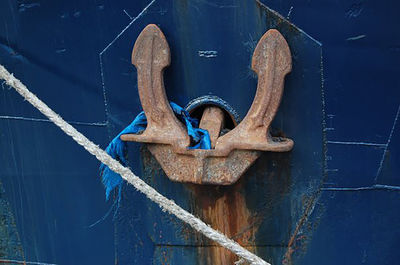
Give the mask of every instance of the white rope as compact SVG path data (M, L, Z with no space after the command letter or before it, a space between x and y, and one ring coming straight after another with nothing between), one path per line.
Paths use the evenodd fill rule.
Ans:
M7 84L12 87L24 98L54 123L68 135L72 137L78 144L84 147L87 151L93 155L101 162L106 165L112 170L122 176L126 181L134 186L138 190L147 196L152 201L158 204L160 208L164 211L174 215L181 220L189 225L197 231L244 259L248 261L251 265L272 265L241 246L236 242L230 239L225 235L214 229L179 206L173 201L163 196L133 173L130 169L121 165L118 161L114 159L98 146L91 141L64 120L35 95L27 89L25 85L11 74L0 64L0 79L4 79Z

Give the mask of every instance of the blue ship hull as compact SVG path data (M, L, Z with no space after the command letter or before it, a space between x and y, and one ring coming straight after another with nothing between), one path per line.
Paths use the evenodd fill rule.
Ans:
M241 118L246 115L256 92L257 77L250 67L252 54L259 39L268 29L277 28L288 42L293 57L293 69L286 79L283 100L272 126L296 142L291 153L264 153L237 184L226 187L202 186L171 182L145 146L129 143L129 167L148 183L186 209L218 228L272 264L396 264L400 258L400 175L400 127L398 120L400 109L399 75L400 47L398 3L394 1L290 1L186 0L167 1L155 0L117 1L20 1L2 0L0 4L0 62L25 83L28 88L80 131L103 148L142 110L137 89L136 70L130 61L133 44L144 27L151 23L157 24L165 34L171 50L171 65L164 73L166 91L169 99L183 106L194 99L206 95L215 95L228 102ZM3 83L0 96L0 264L230 264L238 258L205 238L177 219L164 212L129 185L124 185L118 210L103 218L113 206L113 201L106 202L99 174L99 162L69 138L12 90Z

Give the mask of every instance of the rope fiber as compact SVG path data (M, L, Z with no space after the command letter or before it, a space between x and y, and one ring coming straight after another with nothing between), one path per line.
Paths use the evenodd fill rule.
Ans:
M112 170L122 176L122 178L132 185L139 191L146 195L148 199L158 204L163 211L173 215L189 225L194 229L237 255L247 261L252 265L272 265L241 246L236 242L232 240L220 232L212 228L201 220L196 217L179 206L173 201L163 196L137 176L128 168L122 165L114 159L98 146L91 141L65 121L34 94L19 80L9 73L4 66L0 65L0 79L4 79L7 85L13 88L26 100L36 108L63 131L74 139L74 140L102 163L106 165Z

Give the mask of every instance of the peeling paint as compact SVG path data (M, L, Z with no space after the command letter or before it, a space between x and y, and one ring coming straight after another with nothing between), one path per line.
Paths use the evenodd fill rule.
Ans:
M346 12L347 17L350 18L357 18L362 12L364 8L364 1L360 1L351 5Z
M354 41L362 39L366 37L368 35L361 34L363 35L360 35L352 37L347 38L346 41Z
M40 7L40 3L32 3L26 4L22 3L18 5L18 10L19 12L23 12L27 10L28 9L30 9L36 7Z
M218 53L219 52L211 50L209 51L200 51L202 50L198 51L198 53L199 57L212 58L217 57Z

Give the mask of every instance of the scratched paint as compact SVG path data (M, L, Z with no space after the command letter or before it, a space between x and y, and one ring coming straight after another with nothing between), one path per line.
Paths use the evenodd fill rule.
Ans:
M398 2L329 0L323 1L259 1L257 7L253 0L183 1L138 0L134 1L6 1L0 1L0 62L21 78L36 93L67 119L102 146L132 120L140 110L134 69L130 64L130 54L134 40L146 24L155 23L161 27L170 43L172 54L172 65L165 72L168 97L182 105L202 95L214 94L228 101L242 117L248 109L256 83L255 75L250 69L250 58L257 40L268 27L278 27L291 42L296 69L288 79L281 112L273 125L295 139L296 145L291 157L275 159L268 156L258 162L241 184L240 192L232 191L234 202L242 207L240 212L253 216L262 213L250 242L252 250L274 264L340 264L344 260L349 264L396 264L400 257L397 250L399 245L400 202L398 189L400 185L400 129L398 123L399 98L398 67L400 46ZM126 185L113 232L110 217L89 230L88 225L101 218L110 206L105 203L103 189L97 178L97 161L78 148L3 83L0 89L0 179L4 188L1 210L15 219L15 228L1 226L0 231L18 231L23 254L16 255L15 260L21 261L63 264L194 264L222 253L227 258L234 258L194 235L192 230L148 203L145 199ZM166 180L156 163L138 151L138 145L130 145L131 168L191 212L202 215L193 190ZM307 34L323 43L323 56L314 54L314 42ZM264 3L303 30L274 17ZM281 179L263 176L267 163ZM217 51L217 56L208 58L199 56L198 51ZM291 172L277 173L280 164ZM225 199L217 201L211 209L218 209ZM320 114L327 117L322 123L314 117ZM324 175L323 183L318 182L321 167ZM6 244L10 254L16 244ZM318 90L325 95L322 103ZM313 62L324 61L317 67ZM141 172L140 159L145 167ZM322 137L319 129L324 126ZM110 44L109 49L99 55Z
M254 46L268 28L277 28L288 41L293 57L293 72L287 77L283 101L273 126L275 133L285 132L286 136L294 139L296 144L293 153L286 156L263 156L245 176L245 180L229 188L197 187L169 181L156 161L145 148L138 154L137 145L131 145L129 158L141 157L143 167L141 172L146 181L187 209L202 217L215 227L226 232L266 259L278 264L287 258L287 249L299 250L289 256L301 257L314 229L308 229L314 219L310 218L317 200L316 190L320 187L323 175L322 129L321 78L321 47L319 43L264 5L254 2L250 6L238 1L229 7L198 2L154 3L147 11L163 9L172 10L171 18L166 14L155 21L166 35L171 49L171 66L164 71L167 97L181 105L186 105L191 99L211 93L225 100L243 117L250 105L256 88L256 77L248 73ZM177 262L205 264L230 264L237 260L235 256L195 233L186 225L172 217L161 214L156 206L141 199L133 204L147 212L143 218L148 222L145 229L132 227L133 232L123 227L131 219L138 220L128 212L134 200L139 200L130 187L126 187L123 194L127 201L122 202L116 225L120 231L117 235L117 253L132 253L128 255L118 254L118 262L125 263L130 261L129 257L139 255L144 259L150 259L155 264L164 264ZM122 80L115 77L123 70L115 66L130 67L134 66L119 63L119 58L130 55L131 45L146 24L148 19L144 15L111 45L102 56L112 67L103 66L106 93L111 98L123 93L125 98L137 99L136 76L133 70L133 80ZM133 111L109 102L108 109L110 116L127 117ZM215 18L214 24L232 16L236 18L235 28L229 27L218 28L210 27L210 17ZM150 249L143 254L137 244L128 239L127 234L155 247L155 253ZM199 55L198 51L208 51L204 47L218 48L218 56L207 59ZM297 92L300 87L307 90L301 98ZM241 16L238 12L243 9L252 16ZM296 128L296 121L303 121L302 130ZM131 166L140 172L135 161L130 159ZM136 248L132 251L126 250L126 246L133 244ZM184 259L177 257L182 250L186 254ZM215 31L212 38L207 38L210 30ZM219 30L224 31L221 37L216 37ZM141 105L137 102L130 105L134 108ZM127 55L122 55L121 50L129 51ZM302 112L294 111L297 109L309 110ZM171 25L166 21L178 21ZM114 124L113 119L109 119L110 124ZM250 88L252 93L242 87ZM192 19L192 12L197 16ZM131 87L128 91L123 87Z
M201 57L209 58L213 58L217 57L218 53L217 51L198 51L198 56Z
M364 38L368 36L364 34L361 35L358 35L353 37L349 37L345 40L350 41L356 41Z

